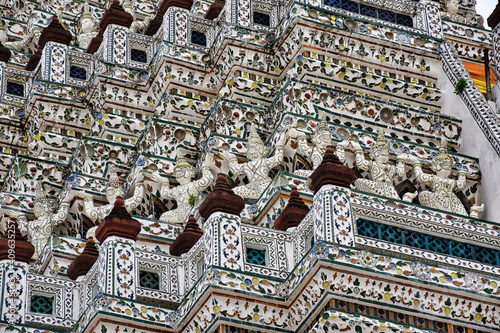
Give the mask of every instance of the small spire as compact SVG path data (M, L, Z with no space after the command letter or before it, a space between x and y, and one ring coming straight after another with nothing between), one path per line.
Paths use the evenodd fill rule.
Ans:
M83 251L80 255L76 257L70 265L67 270L67 275L70 279L75 280L80 276L87 274L97 260L99 255L99 252L92 237L89 237L86 243L86 245Z
M288 202L286 207L275 221L274 226L275 229L285 231L290 228L298 226L303 219L307 214L309 212L309 208L300 197L300 194L296 187L293 188Z
M94 20L93 19L93 17L90 11L90 8L88 2L85 2L84 7L84 11L82 17L82 18L86 18Z
M49 200L47 196L45 190L44 192L42 184L39 180L36 184L35 189L35 203L42 203L49 202Z
M116 236L128 239L136 240L141 228L141 223L131 217L126 209L124 200L120 197L118 197L115 202L112 210L110 213L98 227L95 233L97 239L102 243L110 236Z
M198 209L202 217L206 219L213 213L218 212L223 212L239 216L245 205L244 199L235 194L227 182L223 174L219 173L214 189L207 197Z
M327 119L326 121L326 116L325 112L321 111L320 112L320 117L321 121L318 123L316 131L318 132L321 131L329 131L328 126Z
M191 164L189 164L180 149L177 149L177 153L176 164L174 167L174 172L177 168L186 167L192 167Z
M9 239L9 232L10 228L14 228L14 232L15 236L14 239L15 245L14 260L17 261L29 263L31 259L35 252L34 246L29 242L26 239L21 233L18 227L17 221L12 220L8 219L6 229L3 236L0 240L0 260L9 259L9 242L13 241Z
M328 146L324 154L324 157L322 162L311 175L308 182L309 188L315 193L319 191L324 185L334 185L349 188L351 183L356 177L355 172L350 168L344 165L343 164L334 153L334 150L332 146Z
M257 134L255 123L252 123L249 136L247 142L248 140L248 145L251 144L259 144L263 145L263 143L258 133Z
M378 129L377 138L377 140L374 146L386 146L388 147L385 137L384 132L382 129Z
M190 215L187 223L182 233L177 236L177 237L170 247L169 251L171 255L175 256L179 256L189 251L197 242L203 234L202 230L199 227L196 220L193 215Z
M448 162L453 163L452 159L449 155L447 151L448 151L448 141L444 138L442 136L440 145L439 154L431 160L431 168L434 169L438 166L438 164L443 162L444 161L450 161Z
M109 168L110 174L109 180L106 186L106 188L112 187L117 188L121 187L120 186L120 183L119 178L117 173L117 169L115 165L113 164L111 164Z

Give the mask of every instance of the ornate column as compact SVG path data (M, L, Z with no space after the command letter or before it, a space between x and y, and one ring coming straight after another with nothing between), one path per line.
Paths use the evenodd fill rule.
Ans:
M128 58L127 53L129 52L129 48L127 36L129 29L126 27L112 24L107 27L103 34L103 42L105 45L109 45L109 47L104 48L102 54L102 60L112 63L123 65L127 64Z
M320 241L336 243L346 246L354 246L354 237L352 216L350 206L350 198L351 194L350 185L356 177L354 171L348 167L343 165L334 153L334 147L330 146L326 149L322 163L318 166L309 179L309 186L315 194L312 209L314 213L314 238L315 242Z
M99 256L98 263L99 267L98 280L98 289L105 294L126 298L135 299L136 277L135 242L140 231L141 223L131 217L124 206L124 200L120 197L118 197L111 212L99 226L96 232L96 237L100 242Z
M28 264L35 251L34 247L23 237L19 230L15 221L8 220L6 230L3 236L0 240L0 284L3 288L1 291L1 298L3 301L0 306L1 316L1 320L14 324L20 324L25 322L25 313L27 306L27 284Z
M70 74L66 72L70 69L67 63L67 56L68 46L63 44L51 41L46 43L45 47L43 49L41 58L42 60L40 67L40 75L42 80L50 81L57 83L67 83L67 78Z
M233 192L223 175L219 174L216 180L216 184L213 192L211 192L199 208L200 215L205 219L204 230L205 254L204 258L205 270L211 269L212 266L236 270L244 270L243 250L240 214L245 205L244 200Z

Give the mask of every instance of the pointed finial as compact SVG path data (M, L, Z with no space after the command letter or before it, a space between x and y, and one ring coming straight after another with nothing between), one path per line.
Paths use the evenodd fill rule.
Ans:
M450 156L449 156L447 152L448 150L448 142L445 138L441 137L441 141L440 145L439 154L433 159L432 164L440 160L449 160L451 163L452 161L452 160Z
M297 227L309 211L309 208L300 197L300 193L295 186L290 194L290 198L285 208L278 217L275 221L274 225L275 229L285 231L289 228Z
M370 150L370 154L371 158L373 158L378 155L378 153L380 150L381 149L385 147L385 148L389 149L389 147L386 141L385 137L384 132L382 129L378 129L377 139L375 143L372 146Z
M119 177L118 177L117 173L117 169L115 165L113 164L111 164L109 168L110 174L109 180L106 186L106 188L112 187L116 188L120 187Z
M184 155L180 149L177 149L176 165L174 167L174 171L179 168L184 167L192 167L191 164L188 163Z
M249 136L247 142L248 140L248 144L259 144L263 145L263 143L258 133L257 134L255 123L252 123Z
M86 243L86 245L82 253L77 257L73 261L70 265L67 270L67 275L71 280L76 280L79 276L84 275L89 271L97 260L99 255L99 252L92 237L89 237Z
M235 215L239 215L245 206L244 200L233 192L231 188L223 174L219 173L217 177L215 186L213 191L212 191L198 208L200 215L206 220L212 213L219 212L223 212Z
M329 131L328 126L327 119L326 121L326 116L325 112L321 111L320 112L320 118L322 120L318 123L316 131Z
M43 204L50 203L50 201L47 196L44 190L43 189L42 183L39 181L38 181L35 188L35 198L34 202Z
M125 8L130 8L130 9L132 8L132 4L131 4L130 0L124 0L122 6L125 10Z
M178 235L174 242L171 245L169 251L171 255L175 256L179 256L189 251L197 242L201 237L203 235L203 231L199 227L196 220L193 215L190 215L187 223L182 233Z
M117 236L122 238L136 240L141 228L141 223L138 221L132 218L125 207L125 201L120 197L118 196L110 213L99 226L95 232L96 237L102 244L109 236Z
M385 138L384 131L382 129L378 129L377 139L376 146L387 146L387 143Z
M344 165L335 154L332 146L328 146L324 154L323 161L310 176L308 182L308 187L316 193L325 185L334 185L348 188L356 176L355 172L350 168Z
M12 259L12 255L11 251L12 241L14 241L14 260L29 263L32 257L35 252L34 246L29 242L26 239L21 233L18 227L18 222L10 219L6 222L14 225L7 225L5 229L14 229L14 239L12 239L11 233L5 232L0 239L0 260Z
M82 18L86 18L91 19L93 20L92 13L91 15L90 8L88 2L85 2L84 7L84 11L82 17Z

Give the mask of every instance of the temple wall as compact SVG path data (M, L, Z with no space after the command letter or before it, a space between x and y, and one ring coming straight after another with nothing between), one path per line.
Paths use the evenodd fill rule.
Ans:
M478 158L482 175L482 180L480 186L478 186L478 202L475 204L485 204L484 210L479 216L483 219L498 222L500 222L500 205L498 205L498 198L500 198L500 187L497 179L500 166L498 162L499 157L463 102L460 96L453 93L455 88L443 71L439 77L440 88L443 92L442 97L442 113L448 115L461 119L463 124L467 124L462 129L462 144L460 148L460 153L466 155Z

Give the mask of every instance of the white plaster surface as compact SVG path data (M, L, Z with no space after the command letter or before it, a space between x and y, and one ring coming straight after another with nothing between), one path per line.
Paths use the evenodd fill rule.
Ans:
M476 198L476 205L485 204L484 212L479 214L479 218L496 222L500 222L500 158L495 151L462 100L461 97L453 93L454 86L443 71L441 72L438 79L438 84L443 93L442 102L442 113L455 117L462 120L462 144L459 150L462 154L478 158L480 167L482 173L482 177Z

